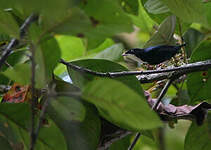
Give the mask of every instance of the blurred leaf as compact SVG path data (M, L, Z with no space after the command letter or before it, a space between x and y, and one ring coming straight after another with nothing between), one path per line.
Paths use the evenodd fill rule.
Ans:
M189 129L187 134L185 140L184 150L207 150L211 149L211 144L210 140L211 136L211 132L210 127L211 123L210 116L211 118L210 112L208 116L208 121L206 122L201 126L197 126L197 124L193 122Z
M7 141L11 144L12 144L13 149L28 149L29 147L30 142L29 138L30 124L30 110L29 105L25 104L12 104L2 103L4 104L0 104L0 129L1 135L5 136ZM44 150L49 149L54 150L63 149L65 150L66 145L64 139L64 138L59 129L55 125L52 121L49 120L49 126L47 127L42 127L40 131L36 146L35 145L35 150Z
M95 111L92 106L86 105L85 104L86 110L86 114L85 119L81 122L79 122L83 120L76 120L70 117L72 116L67 114L72 113L74 113L72 115L84 113L84 109L82 112L81 110L82 108L78 109L73 105L70 104L74 101L81 105L80 107L83 106L81 102L74 99L69 98L69 104L65 106L67 111L70 110L68 111L70 112L65 115L62 110L58 110L56 105L50 105L47 110L50 117L52 118L63 133L65 137L68 148L68 150L91 150L96 149L98 143L100 131L100 121ZM59 104L62 99L58 100L56 100Z
M85 48L83 44L81 39L73 36L63 35L56 35L55 37L57 41L60 48L61 53L61 58L67 61L73 60L81 57L85 55ZM64 72L66 68L65 67L64 65L60 64L59 64L55 70L54 72L58 75Z
M125 12L130 13L134 15L138 15L139 1L137 0L132 0L134 1L128 0L119 0L121 4L121 6Z
M207 21L205 13L205 8L204 10L203 3L202 4L201 0L167 0L162 0L164 3L165 4L167 5L171 12L180 18L185 22L191 23L195 22L200 23L206 26L207 26Z
M174 16L169 16L169 17L165 19L159 27L158 31L154 33L150 39L144 46L145 48L147 47L159 45L170 45L174 43L175 42L173 36L175 29L176 21L176 17Z
M11 15L11 14L2 10L0 10L0 32L3 33L10 35L12 37L19 38L19 28L17 24Z
M191 103L193 103L196 101L210 100L211 98L211 93L209 92L211 87L211 78L210 80L211 74L211 70L209 69L208 71L200 72L196 72L188 75L187 82L188 93L189 93L191 99ZM211 55L210 51L211 47L211 42L209 41L204 41L197 47L191 56L191 62L203 61L204 60L211 59Z
M124 48L122 44L116 44L112 45L113 46L107 48L99 53L95 56L94 57L94 58L99 59L105 59L113 61L117 61L122 55L123 51Z
M200 43L204 38L206 36L200 32L199 31L192 28L191 28L186 31L188 32L185 32L184 37L183 35L185 43L187 43L186 47L185 48L186 52L188 57L190 57L193 51Z
M47 83L51 80L54 68L55 68L60 58L61 54L60 49L56 40L54 39L56 38L51 38L49 39L40 43L42 44L36 49L35 50L35 57L37 66L36 75L36 83L38 88L42 88L45 87L46 83Z
M131 130L139 131L142 129L149 129L161 126L162 124L159 119L156 115L150 108L146 101L145 102L145 97L142 97L135 92L127 86L121 82L110 79L98 79L87 84L84 89L83 92L83 98L92 103L95 104L99 111L102 116L106 118L106 119L123 128L125 128Z
M65 34L78 35L82 36L83 35L85 31L89 31L91 28L91 23L89 19L85 14L83 11L78 8L72 8L63 12L63 14L57 18L54 18L54 16L50 15L43 17L44 31L44 33L48 33L53 32L59 34ZM51 16L50 18L48 17Z
M143 150L141 149L145 150L143 149L150 150L158 150L158 147L156 141L155 141L150 138L146 136L140 136L142 137L138 139L140 140L138 140L136 146L135 144L134 150L141 150L139 149ZM131 138L134 139L134 137Z
M86 32L86 36L88 39L88 49L91 49L97 46L104 41L105 38L108 37L112 36L118 33L125 32L131 32L133 29L131 20L123 10L122 10L120 5L118 1L108 0L100 0L102 1L94 0L89 0L83 7L84 10L89 17L90 15L90 19L92 23L93 28L90 32Z
M70 62L72 63L79 66L90 69L91 70L101 72L110 72L123 71L127 71L127 69L117 63L112 62L107 60L99 59L89 59L85 60L82 60ZM99 77L92 75L88 73L81 73L77 71L75 71L68 67L68 71L71 79L73 80L73 84L81 88L81 89L90 81L99 79ZM114 79L120 81L125 84L136 92L143 97L144 97L144 94L139 82L135 76L126 76L122 77L119 77Z
M184 145L185 137L189 127L190 127L191 122L188 120L178 120L178 122L176 123L174 128L170 127L169 126L169 125L166 126L165 131L165 135L166 149L177 150L184 150Z
M141 29L142 33L143 32L151 33L152 32L152 28L154 24L153 20L151 19L145 10L142 4L142 3L139 2L139 12L138 16L130 15L129 15L131 18L134 24Z
M19 64L15 65L13 68L9 68L5 71L1 73L6 76L10 79L16 82L21 84L26 85L30 84L31 76L31 69L29 64Z
M2 149L5 150L13 150L10 144L9 143L4 137L0 136L0 144Z
M206 16L208 18L206 18L208 22L209 26L209 30L211 27L211 3L209 2L205 2L207 3L203 3L204 8L203 9L205 10ZM199 23L200 23L200 22L199 21Z
M144 8L152 20L154 20L156 23L161 24L162 21L169 16L173 14L169 12L170 11L163 13L157 14L153 14L149 12L148 11L145 7ZM141 0L141 2L143 6L147 3L148 0Z
M144 5L144 6L147 10L149 13L156 14L160 14L164 13L169 12L169 8L164 4L163 3L161 0L148 0Z

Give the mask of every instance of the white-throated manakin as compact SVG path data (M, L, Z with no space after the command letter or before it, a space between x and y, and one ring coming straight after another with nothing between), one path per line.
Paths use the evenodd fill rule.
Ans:
M122 54L122 56L127 56L131 57L132 55L132 58L140 62L144 62L150 64L150 65L154 65L159 64L170 59L177 53L180 51L181 47L185 46L187 44L184 44L175 46L167 45L162 45L154 46L143 49L137 48L131 49Z

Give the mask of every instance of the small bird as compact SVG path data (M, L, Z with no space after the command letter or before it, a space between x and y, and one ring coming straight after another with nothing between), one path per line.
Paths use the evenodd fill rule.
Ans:
M135 60L142 63L147 63L151 65L154 65L159 64L170 59L177 53L180 51L181 47L185 46L187 44L183 44L181 45L174 46L170 45L162 45L154 46L143 49L137 48L131 49L122 54L122 56L128 56L130 59L130 57Z

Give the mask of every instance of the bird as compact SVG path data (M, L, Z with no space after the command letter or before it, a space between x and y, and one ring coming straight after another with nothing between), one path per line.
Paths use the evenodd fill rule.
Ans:
M122 54L122 56L126 56L135 60L142 63L146 63L150 65L156 65L168 60L169 60L180 51L180 49L186 45L186 43L179 45L159 45L146 48L143 49L139 48L134 48L129 50Z

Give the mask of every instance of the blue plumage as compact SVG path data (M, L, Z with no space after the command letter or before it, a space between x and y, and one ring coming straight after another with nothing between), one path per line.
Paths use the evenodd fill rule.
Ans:
M154 65L159 64L167 60L171 59L174 55L180 51L181 47L185 46L185 44L181 44L183 45L174 46L168 45L162 45L150 47L143 49L137 48L131 49L124 53L123 56L132 55L136 56L139 59L144 62L146 62L151 65Z

